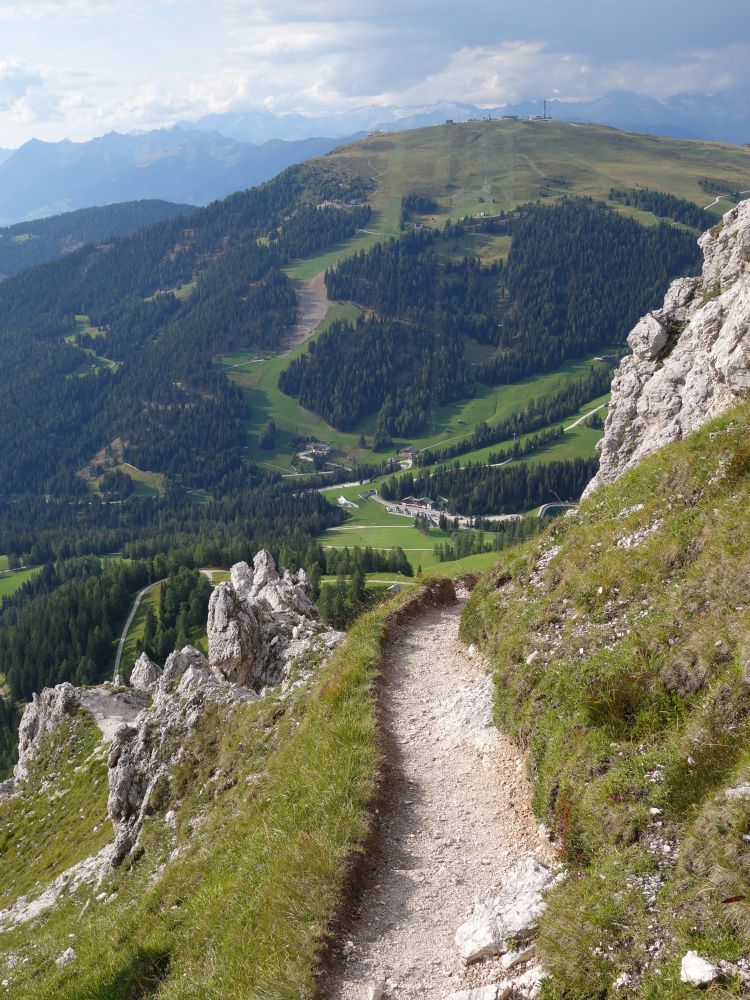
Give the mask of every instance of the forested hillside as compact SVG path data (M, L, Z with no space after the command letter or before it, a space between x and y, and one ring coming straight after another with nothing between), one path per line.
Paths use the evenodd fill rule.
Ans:
M152 223L169 219L182 214L195 212L194 206L157 200L142 200L79 210L10 226L0 229L0 276L10 276L34 264L50 260L79 248L84 244L101 242L106 239L131 233Z
M290 260L352 235L368 216L369 208L314 208L316 171L292 168L268 185L235 196L186 217L157 224L101 247L87 247L40 268L28 270L0 285L0 413L17 427L0 460L0 496L44 492L57 496L87 493L74 473L117 436L125 442L125 459L155 466L186 485L209 489L238 464L247 405L241 394L210 366L213 355L242 344L276 345L281 334L295 319L295 296L281 267ZM192 294L180 294L180 288L194 283Z
M526 509L559 496L575 499L593 468L594 428L574 440L560 426L607 392L611 364L634 318L657 303L670 277L693 269L698 259L688 202L650 200L649 207L682 222L645 227L622 211L645 221L646 201L616 210L577 196L580 178L545 165L545 193L504 186L511 160L498 137L513 134L520 147L528 137L513 124L477 123L464 129L480 143L468 153L460 142L464 127L368 139L286 172L269 183L177 217L180 206L164 206L166 217L130 234L117 235L137 217L163 208L144 204L78 213L5 231L0 250L29 262L48 245L65 256L24 269L0 283L0 413L8 432L0 456L0 558L6 566L43 567L33 579L3 599L0 670L15 697L58 679L100 680L112 666L113 644L139 585L184 569L229 565L266 546L285 565L304 565L316 580L327 573L340 576L330 610L343 623L360 604L361 573L416 571L419 555L395 551L407 536L362 535L363 556L335 557L322 536L348 518L331 494L316 492L325 483L387 475L399 465L394 450L409 440L417 472L408 489L446 497L448 510L479 516ZM324 273L333 311L297 341L290 335L301 315L300 282ZM291 467L297 452L312 438L334 441L334 455ZM600 198L634 190L625 173L613 172ZM689 159L669 161L679 191L686 194ZM556 126L547 132L545 156L568 141ZM488 164L481 195L471 194L479 158ZM664 163L640 145L636 151L660 177ZM413 546L416 553L450 541L442 532ZM431 173L424 158L436 141L441 149ZM595 134L615 160L621 153L601 131ZM727 176L738 175L743 162L724 159ZM434 465L458 459L470 465L466 471ZM696 151L704 174L713 151ZM132 561L132 572L117 568L120 557ZM51 626L39 635L40 616Z
M366 415L378 412L375 444L420 431L432 407L472 394L472 381L493 385L515 382L531 374L557 369L566 361L597 350L620 348L638 317L661 301L670 278L694 270L701 259L693 233L664 223L649 229L591 200L568 199L555 206L525 205L495 223L495 229L512 237L508 259L485 266L474 256L446 257L446 247L465 234L468 225L449 224L444 231L419 229L346 259L325 275L330 298L353 300L375 314L352 328L343 323L333 326L283 372L278 386L337 427L347 431ZM467 340L497 348L470 376L464 357Z

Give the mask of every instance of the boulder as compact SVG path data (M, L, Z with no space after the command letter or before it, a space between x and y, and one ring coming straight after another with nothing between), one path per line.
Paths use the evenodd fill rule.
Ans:
M161 669L157 664L150 660L146 653L143 651L136 661L131 672L130 681L130 686L138 690L149 691L157 684L161 675Z
M461 957L467 964L487 956L501 954L508 950L508 942L522 939L535 929L539 918L546 908L541 891L550 886L554 879L552 870L534 857L529 857L504 876L499 893L480 897L475 904L472 916L456 931L455 942Z
M703 987L708 985L721 977L722 973L719 967L705 960L694 951L688 951L682 959L680 976L681 982L698 987Z
M172 682L178 682L185 672L191 668L202 669L207 669L209 665L204 655L189 644L179 651L175 651L169 655L159 680L159 687L162 689Z

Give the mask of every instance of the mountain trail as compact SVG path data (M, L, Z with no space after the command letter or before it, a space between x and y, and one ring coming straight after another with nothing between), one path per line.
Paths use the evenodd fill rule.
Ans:
M523 754L492 725L492 682L479 655L472 657L457 636L463 601L453 606L431 610L401 628L390 638L383 703L384 723L396 749L391 803L380 832L379 850L338 967L333 973L329 994L331 1000L367 1000L373 987L383 985L385 998L418 997L422 1000L443 1000L452 992L499 981L504 977L498 958L464 967L453 942L456 929L470 915L476 895L497 888L504 872L533 853L542 861L554 857L549 843L541 838L532 812Z

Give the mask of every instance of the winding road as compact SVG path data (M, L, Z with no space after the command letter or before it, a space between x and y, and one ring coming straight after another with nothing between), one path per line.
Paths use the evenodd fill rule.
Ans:
M113 672L112 683L117 686L123 682L119 672L121 660L126 640L130 629L141 602L146 593L154 587L158 586L164 580L158 580L142 589L136 596L132 607L127 618L119 640L115 663Z

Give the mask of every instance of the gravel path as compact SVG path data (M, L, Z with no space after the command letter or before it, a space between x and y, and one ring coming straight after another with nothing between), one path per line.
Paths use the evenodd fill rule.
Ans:
M393 636L384 709L385 721L398 747L393 803L381 834L381 849L355 924L344 947L346 957L333 981L330 1000L367 1000L371 987L385 983L384 997L442 1000L451 992L502 979L496 959L465 968L459 959L453 940L456 929L470 915L474 899L481 892L496 888L504 871L533 853L542 860L551 857L550 846L537 835L537 824L531 812L524 763L517 749L494 728L491 717L492 683L479 656L472 659L457 636L462 604L430 611Z

